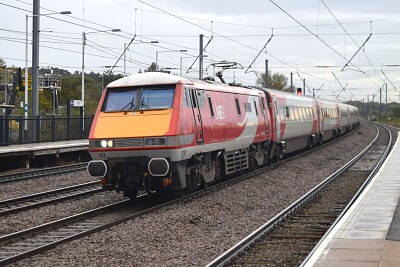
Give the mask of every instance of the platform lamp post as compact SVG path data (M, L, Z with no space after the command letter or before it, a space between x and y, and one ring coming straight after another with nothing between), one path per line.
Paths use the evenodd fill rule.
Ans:
M155 61L156 65L156 70L158 70L158 54L161 53L174 52L178 52L183 53L188 51L186 50L167 50L163 51L156 51L156 63Z
M110 30L102 30L91 32L82 32L82 83L81 88L82 86L81 93L81 100L83 104L82 108L81 106L82 125L82 131L83 133L85 129L84 116L84 104L85 106L84 97L84 86L85 88L84 79L84 67L85 69L84 59L86 40L86 35L88 34L106 32L119 32L122 30L118 29L112 29Z
M24 101L24 115L25 119L24 128L24 140L27 141L28 133L28 81L29 77L28 72L28 18L31 17L45 16L58 14L65 15L72 14L71 11L63 11L59 12L55 12L43 14L26 15L26 28L25 49L25 74L24 72L25 79L24 92L25 96ZM32 91L32 95L39 93L37 92L33 92L33 89ZM31 104L35 105L34 104L38 106L38 103L34 103ZM39 102L38 101L38 97L34 98ZM34 131L35 133L34 135L36 136L36 131ZM38 89L37 87L36 85L36 89ZM34 107L32 108L35 109Z

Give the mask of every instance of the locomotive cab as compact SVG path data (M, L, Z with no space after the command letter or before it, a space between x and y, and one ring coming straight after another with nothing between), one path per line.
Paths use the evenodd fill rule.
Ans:
M181 103L181 89L182 85L170 82L162 82L158 85L135 84L126 86L123 82L118 81L109 85L105 90L94 119L89 138L89 150L93 159L88 166L88 173L95 177L100 177L103 188L112 190L123 191L126 197L136 197L138 190L160 190L166 187L179 189L185 186L180 183L181 179L176 179L172 184L172 177L185 176L185 169L182 163L174 164L176 154L174 149L180 146L182 142L178 137L179 111Z

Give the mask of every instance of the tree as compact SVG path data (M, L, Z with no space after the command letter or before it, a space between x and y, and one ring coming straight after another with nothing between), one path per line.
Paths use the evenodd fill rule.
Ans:
M393 117L400 118L400 106L393 106L391 109L391 113Z
M150 63L152 64L147 68L148 69L144 71L146 72L149 72L156 71L158 66L157 66L155 62Z
M3 69L5 69L6 63L1 57L0 59L0 65L1 69L5 68ZM6 82L2 79L5 79L5 75L0 75L0 83L2 82ZM3 70L1 70L0 69L0 74L2 74Z
M290 88L288 88L287 83L288 78L284 75L280 73L275 73L271 75L271 73L269 70L268 75L268 88L280 90L285 91L289 91ZM265 72L264 74L263 72L260 77L257 80L257 85L264 87L266 87L266 81L267 81Z
M103 79L102 83L105 88L109 83L110 83L114 81L124 77L122 74L115 74L109 70L106 70L103 75ZM103 87L102 89L104 89Z
M40 67L39 72L41 75L46 74L60 75L64 77L73 75L67 70L61 69L60 69L56 67L50 67L46 68L41 68ZM29 69L31 69L30 67Z
M68 77L62 77L62 88L58 95L60 105L65 105L70 99L77 100L81 99L81 95L82 81L81 76L72 76ZM92 116L95 112L97 108L101 95L102 90L99 84L98 84L90 77L85 76L85 116ZM72 109L72 115L76 117L79 113L79 109ZM51 94L47 95L47 99L51 101Z

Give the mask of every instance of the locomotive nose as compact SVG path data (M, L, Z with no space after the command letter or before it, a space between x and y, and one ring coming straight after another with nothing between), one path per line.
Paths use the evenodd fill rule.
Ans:
M103 177L106 175L107 171L107 167L106 163L102 160L93 160L88 163L87 170L90 175L94 177Z

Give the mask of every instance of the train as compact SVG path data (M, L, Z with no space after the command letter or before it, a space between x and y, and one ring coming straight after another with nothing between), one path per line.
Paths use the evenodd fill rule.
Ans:
M225 83L224 80L186 78L162 72L146 72L125 77L110 83L105 88L96 111L89 135L89 152L92 158L87 167L88 173L94 177L98 177L103 188L107 190L115 190L130 198L136 198L138 191L159 192L182 192L194 190L233 176L285 158L289 154L301 150L311 149L331 139L337 138L356 128L359 123L359 110L354 106L302 95L265 88L249 87Z

